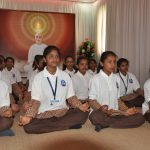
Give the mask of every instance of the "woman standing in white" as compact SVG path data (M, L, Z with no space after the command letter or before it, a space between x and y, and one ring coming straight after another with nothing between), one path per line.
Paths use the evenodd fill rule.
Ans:
M35 44L31 45L31 46L28 53L28 61L32 66L33 60L34 62L34 57L37 55L43 55L44 49L48 46L46 44L42 43L42 38L43 38L41 33L36 33L35 36Z
M75 92L75 94L80 101L82 102L86 102L88 100L89 88L89 82L92 76L92 75L87 72L88 68L88 62L87 58L82 56L83 57L79 57L77 60L77 66L78 70L74 75L72 78L74 90Z
M48 46L46 44L42 43L42 40L43 38L41 33L36 33L35 36L35 43L32 45L31 46L29 49L28 54L28 63L24 66L24 70L28 72L28 77L30 77L30 75L33 70L32 71L32 66L34 59L35 56L38 55L43 55L43 53L44 49Z

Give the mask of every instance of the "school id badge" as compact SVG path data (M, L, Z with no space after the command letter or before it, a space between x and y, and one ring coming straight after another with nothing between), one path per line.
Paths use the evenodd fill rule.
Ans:
M56 103L59 103L61 101L58 99L51 99L50 101L50 105L52 105Z
M133 81L130 77L129 82L130 83L131 83L132 85Z

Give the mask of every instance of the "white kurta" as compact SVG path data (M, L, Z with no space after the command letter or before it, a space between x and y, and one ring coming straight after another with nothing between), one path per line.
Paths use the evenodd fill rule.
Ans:
M28 54L28 62L31 63L31 66L34 60L34 57L37 55L43 55L44 50L47 46L48 45L41 43L43 44L33 44L30 48Z
M109 76L101 70L101 71L90 80L89 89L89 99L93 100L97 100L97 102L101 105L108 105L109 109L119 110L118 109L118 100L120 96L120 82L118 77L114 74L113 73L110 75Z

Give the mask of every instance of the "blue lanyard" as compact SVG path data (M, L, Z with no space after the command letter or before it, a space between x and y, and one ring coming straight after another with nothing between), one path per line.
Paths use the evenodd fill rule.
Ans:
M119 75L124 85L125 89L125 96L127 94L128 86L129 75L127 73L127 87L125 83L125 82L121 76L119 71Z
M49 83L51 89L54 97L54 101L56 98L57 86L57 82L58 78L56 76L55 87L55 92L54 89L49 78L47 76L47 79Z

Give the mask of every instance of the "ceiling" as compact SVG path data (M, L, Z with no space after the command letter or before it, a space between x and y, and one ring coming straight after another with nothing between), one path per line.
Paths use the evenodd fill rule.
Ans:
M93 3L99 0L59 0L62 1L74 2L85 3Z

